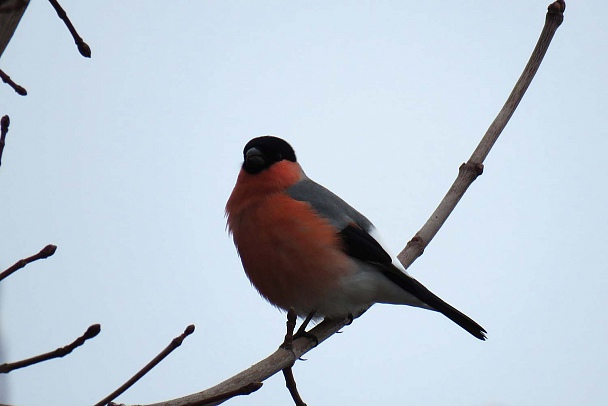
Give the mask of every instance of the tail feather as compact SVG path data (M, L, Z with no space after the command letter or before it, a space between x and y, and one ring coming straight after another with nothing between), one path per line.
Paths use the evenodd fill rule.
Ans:
M421 283L400 271L396 268L392 266L390 267L382 267L384 275L403 289L434 309L447 317L475 337L481 340L486 340L486 330L473 320L455 308L444 301L425 287Z

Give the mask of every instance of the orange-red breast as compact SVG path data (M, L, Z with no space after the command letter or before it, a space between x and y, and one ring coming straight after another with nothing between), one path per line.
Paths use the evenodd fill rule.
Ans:
M393 259L378 241L374 226L368 219L330 191L307 177L298 163L293 149L287 142L277 137L264 136L249 140L244 149L244 162L233 191L226 205L227 223L247 275L260 294L275 306L285 310L292 308L302 317L312 315L326 317L357 317L375 303L403 304L440 312L477 338L484 341L486 331L474 321L438 297L409 275L397 260Z

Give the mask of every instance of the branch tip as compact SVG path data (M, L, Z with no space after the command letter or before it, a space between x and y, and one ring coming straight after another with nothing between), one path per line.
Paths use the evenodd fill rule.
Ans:
M548 8L548 12L551 13L564 13L566 8L566 4L564 0L557 0L549 5Z
M60 19L63 21L72 36L80 54L85 57L90 58L91 56L91 49L83 40L79 35L66 13L57 0L49 0L49 1L55 10Z
M8 128L10 124L10 118L8 115L4 115L1 120L1 128L3 133L4 133L8 132Z
M0 373L8 373L14 370L22 368L52 359L64 357L72 352L72 351L81 346L89 339L94 337L99 333L100 329L99 324L91 325L84 334L71 343L63 347L58 348L53 351L32 357L24 360L11 363L0 364Z
M81 42L77 42L76 44L80 54L85 57L87 58L91 58L91 49L88 44L81 40Z
M7 84L17 93L22 96L28 95L26 89L14 82L10 77L10 76L0 69L0 78L3 82Z
M96 336L101 332L101 328L100 324L92 324L87 330L83 336L84 340L92 338Z
M191 334L195 331L195 326L196 325L192 324L188 326L187 327L184 332L184 335L187 336Z
M44 259L49 257L53 255L56 251L57 250L57 246L52 244L49 244L42 249L39 254L40 255L40 259Z
M53 255L57 248L55 245L49 244L36 254L18 261L13 265L1 273L0 274L0 281L1 281L13 273L30 263L40 259L45 259ZM2 149L0 144L0 154Z
M164 349L154 358L134 375L128 380L113 392L94 405L97 406L105 406L123 393L132 386L140 379L156 366L172 352L181 345L184 339L189 335L193 333L195 329L195 325L189 325L180 336L174 338L168 346Z
M179 336L174 338L171 343L170 346L174 349L180 346L183 342L186 337L192 334L195 330L195 326L192 324L188 326L187 326L183 333Z
M3 152L5 146L5 142L6 136L8 132L10 123L10 119L8 115L5 115L1 118L0 123L0 166L1 164L1 160Z

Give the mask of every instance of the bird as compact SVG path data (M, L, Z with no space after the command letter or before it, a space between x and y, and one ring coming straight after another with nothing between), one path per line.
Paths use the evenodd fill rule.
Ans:
M277 308L284 310L294 309L297 315L308 320L323 318L357 318L376 303L407 305L441 313L478 339L485 340L487 331L470 318L444 301L407 273L405 269L384 247L376 229L370 220L328 189L310 179L302 169L290 144L281 138L267 135L254 138L247 142L243 151L243 161L236 183L226 204L227 229L233 240L247 276L260 295Z

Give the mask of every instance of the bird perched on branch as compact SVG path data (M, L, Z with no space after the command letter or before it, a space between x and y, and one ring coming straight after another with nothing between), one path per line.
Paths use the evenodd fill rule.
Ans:
M374 226L368 219L330 191L307 177L298 162L293 148L285 141L277 137L263 136L250 140L243 149L244 159L236 184L226 205L227 225L238 251L247 276L262 296L277 307L286 310L293 308L300 317L358 317L375 303L402 304L440 312L478 339L485 340L485 330L473 320L445 302L408 274L400 263L392 258L380 243Z

